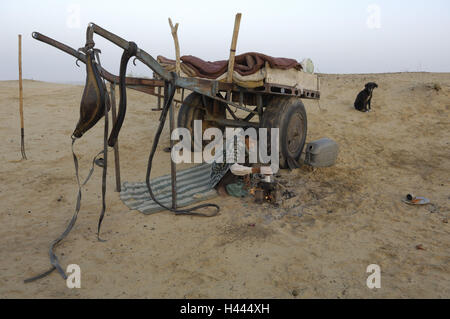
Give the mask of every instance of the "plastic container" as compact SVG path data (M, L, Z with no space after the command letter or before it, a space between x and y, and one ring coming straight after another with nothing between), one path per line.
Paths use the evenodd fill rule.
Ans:
M334 141L328 138L323 138L316 141L311 142L307 144L305 158L305 164L315 167L328 167L333 166L336 162L338 154L338 144Z

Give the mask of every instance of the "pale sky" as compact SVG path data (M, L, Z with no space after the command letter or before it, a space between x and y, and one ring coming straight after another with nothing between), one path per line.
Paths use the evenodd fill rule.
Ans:
M75 66L75 59L50 46L33 39L30 33L37 31L76 48L84 45L87 23L93 22L126 39L134 41L143 49L155 57L160 54L170 58L174 58L174 47L167 18L180 23L178 33L182 55L194 55L210 61L228 58L235 13L242 12L242 18L236 54L254 51L274 56L301 59L308 57L314 61L317 71L324 73L365 73L417 71L450 72L450 0L341 0L253 1L249 0L205 1L160 1L94 1L18 0L14 1L0 1L0 80L13 80L18 78L17 51L17 34L23 34L23 77L29 79L59 82L84 81L85 70ZM108 70L117 74L122 50L97 35L94 39L102 52L102 63ZM127 71L137 75L151 76L151 71L141 64L136 68L130 63Z

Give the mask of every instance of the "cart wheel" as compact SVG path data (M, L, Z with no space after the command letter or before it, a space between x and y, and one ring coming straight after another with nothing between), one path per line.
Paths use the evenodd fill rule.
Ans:
M213 122L205 120L206 114L214 114L215 117L222 118L226 118L226 107L224 103L220 102L217 103L216 111L214 107L213 99L205 97L203 102L202 95L194 92L186 97L179 110L177 122L177 126L180 127L187 128L190 132L192 139L192 147L194 147L194 120L202 120L202 135L207 128L216 127L223 130L223 127ZM204 141L204 145L208 143L210 141Z
M307 118L305 108L301 100L297 98L273 97L267 104L262 117L261 127L269 128L279 128L279 134L280 168L288 168L287 159L288 157L297 161L300 157L305 143L307 132ZM268 144L270 145L270 140Z

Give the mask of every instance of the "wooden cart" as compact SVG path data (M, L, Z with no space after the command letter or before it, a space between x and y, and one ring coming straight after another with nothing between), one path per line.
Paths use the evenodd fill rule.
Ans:
M181 104L178 116L177 127L185 127L193 133L193 120L203 120L203 129L214 126L220 128L231 127L239 127L246 128L250 127L279 128L280 144L280 168L287 168L287 158L297 160L300 156L304 146L307 132L307 118L302 99L320 99L320 86L317 76L301 72L308 76L308 80L311 84L311 77L315 81L313 89L310 84L307 88L301 83L291 86L266 82L261 86L254 88L247 88L231 83L199 78L177 76L174 72L169 72L150 55L138 47L136 58L154 71L154 79L126 77L126 87L159 97L158 98L158 107L151 110L161 110L161 100L167 92L168 82L174 83L175 87L192 92L185 97L174 101ZM107 39L125 50L129 48L129 42L91 22L88 27L87 36L87 41L93 43L93 33L97 34ZM87 58L83 53L37 32L33 32L33 38L53 46L71 55L85 63ZM115 84L119 82L118 77L101 68L101 74L104 79Z

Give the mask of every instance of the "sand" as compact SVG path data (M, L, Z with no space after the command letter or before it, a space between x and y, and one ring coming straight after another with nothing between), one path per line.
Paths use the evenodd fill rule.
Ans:
M97 241L96 230L101 204L101 170L97 169L88 185L84 189L82 207L77 224L68 237L56 250L62 265L79 264L82 273L80 289L68 289L64 280L56 273L34 283L24 284L22 280L49 268L48 249L50 242L62 232L74 211L77 190L69 138L78 119L82 86L54 84L28 80L24 82L24 106L27 161L21 160L17 81L0 82L1 141L0 196L0 298L322 298L450 298L450 226L446 222L450 216L450 74L405 73L400 74L321 75L322 95L319 106L316 101L305 101L308 117L308 141L328 136L339 143L340 152L337 164L331 168L315 169L304 167L291 172L281 171L282 178L297 195L285 208L275 209L268 205L258 206L251 199L219 198L211 201L222 207L220 215L212 218L177 216L167 212L146 216L136 211L129 211L116 194L112 162L108 173L107 211L102 230L103 243ZM148 157L159 114L150 110L156 103L154 97L129 90L129 109L119 141L120 147L122 181L143 181ZM91 159L102 147L103 124L99 124L76 143L75 148L80 157L81 175L86 176ZM371 113L356 112L352 107L355 96L369 80L377 82L379 87L374 94ZM366 285L366 267L377 263L381 268L381 288L371 290ZM418 207L409 206L400 201L408 193L429 197L433 205ZM155 177L169 172L168 153L159 152L154 165ZM168 132L166 128L158 150L168 146Z

